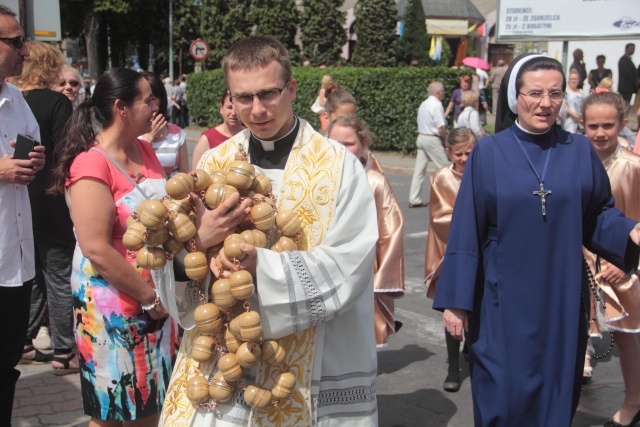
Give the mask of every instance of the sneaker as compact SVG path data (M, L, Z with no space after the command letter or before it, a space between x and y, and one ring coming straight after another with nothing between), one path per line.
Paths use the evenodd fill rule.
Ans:
M52 350L51 344L51 340L48 328L47 326L41 326L38 332L37 337L33 340L33 344L36 349L43 351L48 351Z

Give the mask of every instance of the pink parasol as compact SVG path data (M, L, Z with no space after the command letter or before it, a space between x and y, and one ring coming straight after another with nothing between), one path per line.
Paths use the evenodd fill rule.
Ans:
M467 57L463 59L462 63L467 66L470 67L475 68L479 68L485 70L489 70L490 68L490 64L486 61L480 58L476 57Z

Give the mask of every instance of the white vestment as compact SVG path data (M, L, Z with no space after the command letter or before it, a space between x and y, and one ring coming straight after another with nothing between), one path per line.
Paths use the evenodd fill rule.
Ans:
M251 309L259 312L262 318L264 339L278 339L287 352L286 362L296 376L297 384L292 397L275 408L252 410L242 398L242 391L238 390L230 402L221 404L214 410L194 407L186 397L186 381L194 375L197 363L188 357L193 341L197 336L191 316L180 313L171 313L189 331L185 333L165 402L160 426L320 426L377 426L377 403L375 393L377 362L373 320L373 267L378 234L375 204L365 171L356 157L346 152L343 146L320 136L305 120L301 120L300 129L284 171L255 169L271 180L278 208L296 212L302 220L304 236L300 244L305 250L279 253L268 249L258 249L255 295L250 299ZM249 131L245 130L220 146L205 153L197 167L208 172L226 167L240 144L248 150ZM280 369L259 366L245 370L242 382L245 386L257 382L265 388L271 388ZM218 370L216 363L207 363L202 372L208 379ZM175 301L167 307L184 307L184 301Z

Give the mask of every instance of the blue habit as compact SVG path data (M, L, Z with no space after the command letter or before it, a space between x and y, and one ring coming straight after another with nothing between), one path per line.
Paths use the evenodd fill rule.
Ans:
M434 304L435 309L455 308L469 310L469 330L466 337L470 352L470 366L475 425L521 427L570 426L578 402L587 336L588 286L581 250L582 245L629 273L638 265L639 249L628 236L636 223L626 218L615 208L608 177L601 162L586 137L568 133L555 126L543 135L530 135L514 126L478 142L467 163L454 209L448 242ZM541 198L533 193L540 188L539 182L513 134L520 138L536 170L541 176L547 154L551 150L544 188L553 192L546 198L546 220L542 215Z

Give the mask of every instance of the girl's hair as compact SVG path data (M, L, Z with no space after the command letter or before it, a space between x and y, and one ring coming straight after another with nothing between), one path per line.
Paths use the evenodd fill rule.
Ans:
M325 98L326 98L324 107L326 114L331 114L334 110L342 105L347 104L352 104L356 107L356 101L354 97L348 92L340 88L340 85L332 81L325 90Z
M225 85L225 88L221 95L220 100L220 104L219 102L220 107L224 106L225 101L230 95L228 88Z
M329 84L333 81L331 76L329 75L323 75L322 79L321 80L321 88L322 88L326 89Z
M65 188L65 182L74 159L80 154L89 150L94 144L96 134L102 129L111 126L114 121L114 105L117 100L121 100L126 107L132 105L135 99L140 93L138 82L144 77L135 71L125 68L113 68L105 72L99 79L94 90L94 94L76 108L66 125L61 143L56 145L54 154L57 160L52 171L52 185L48 192L53 193L63 193Z
M11 79L12 83L23 90L28 87L37 88L49 88L59 82L60 72L64 63L64 59L61 51L46 43L38 41L29 41L25 43L28 48L30 54L24 60L23 70L21 75Z
M464 91L461 96L461 105L463 108L468 106L472 106L473 107L479 100L479 96L477 92L473 91Z
M608 92L603 92L601 93L593 93L586 97L583 103L581 112L583 118L586 118L585 114L587 109L591 106L596 105L608 105L614 108L618 113L618 117L619 121L623 121L626 116L628 115L629 105L618 93Z
M327 135L329 135L332 129L337 126L352 128L356 133L362 145L367 148L373 143L373 135L364 121L356 115L345 115L337 118L330 123L327 130Z
M446 145L447 148L451 149L457 145L470 143L475 144L477 140L475 135L470 128L459 127L461 128L456 128L449 132L447 136Z
M140 74L149 82L152 94L156 98L160 100L159 108L158 113L164 116L167 120L169 119L168 112L168 98L164 84L161 79L158 75L149 71L145 71Z
M555 59L543 56L532 59L523 64L518 73L516 81L516 93L519 93L524 83L523 77L526 72L530 72L542 70L555 70L561 73L562 77L562 91L566 91L566 77L561 63Z
M611 77L604 77L600 82L597 87L603 89L611 89L613 85L613 81Z

